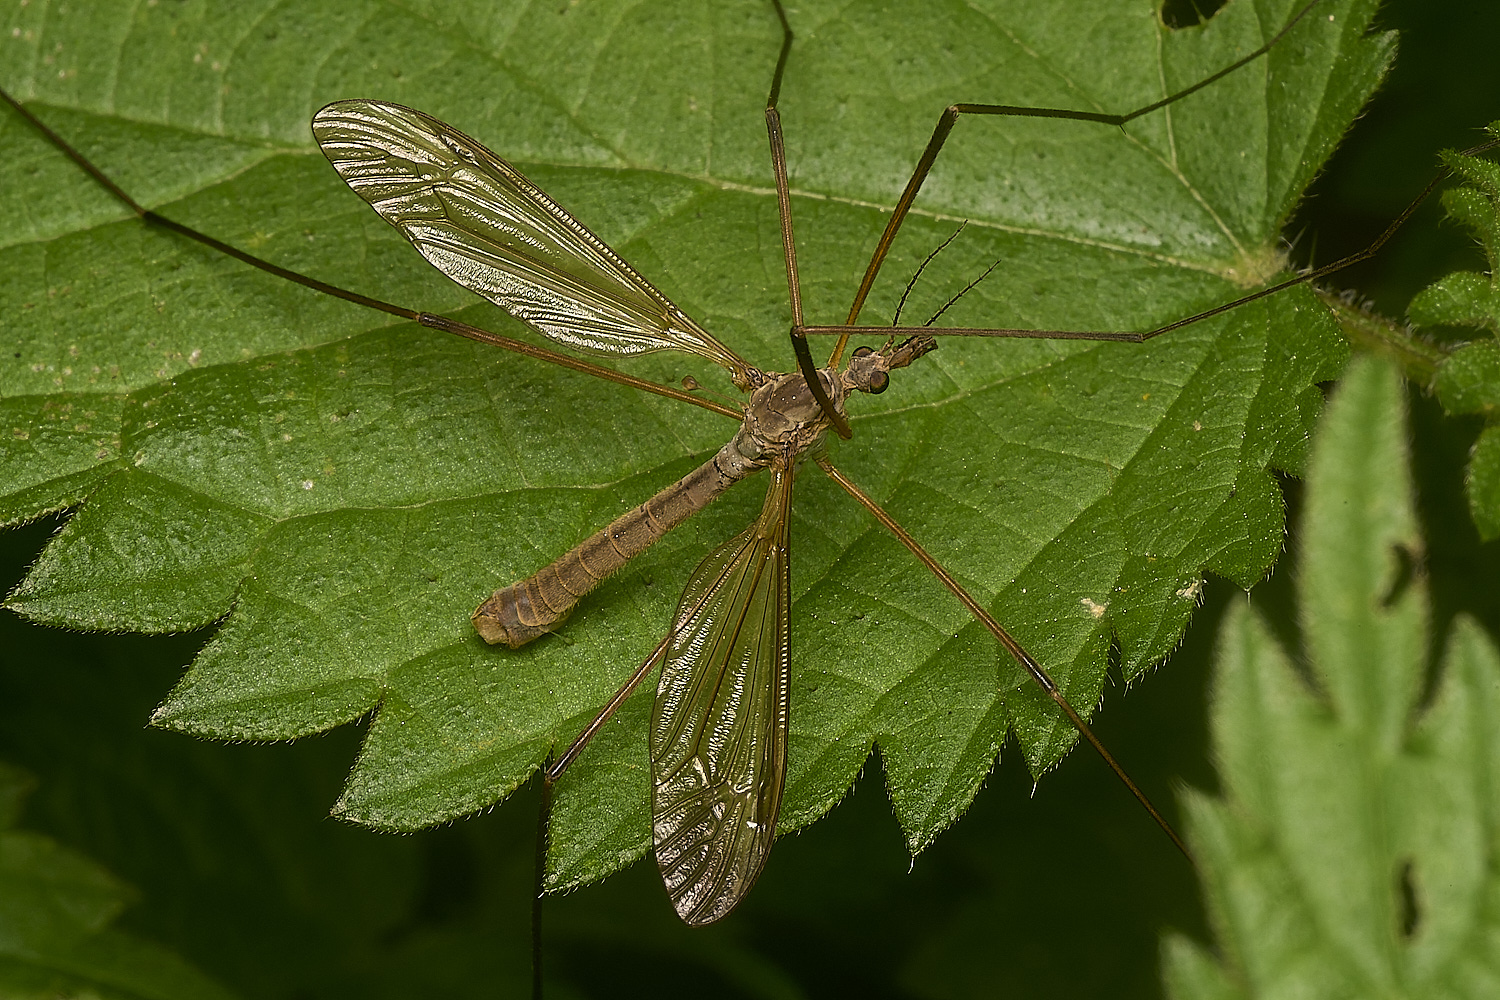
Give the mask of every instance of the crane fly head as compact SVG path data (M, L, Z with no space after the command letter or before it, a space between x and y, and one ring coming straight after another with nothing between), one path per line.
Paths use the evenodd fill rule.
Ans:
M933 337L921 334L894 345L888 342L879 352L867 346L858 347L852 354L848 366L841 375L846 391L855 390L875 394L885 391L889 384L888 374L891 370L908 366L917 358L935 349L938 345Z

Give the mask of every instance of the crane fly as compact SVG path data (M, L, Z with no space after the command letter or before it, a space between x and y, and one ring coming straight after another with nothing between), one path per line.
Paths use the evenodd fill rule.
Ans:
M755 883L774 839L786 770L790 679L788 529L792 484L798 464L808 455L878 516L874 504L827 463L823 444L829 429L849 437L844 403L853 392L884 392L891 374L937 347L927 330L890 327L883 349L859 348L842 371L836 367L850 334L877 332L854 324L890 244L958 113L1013 113L1015 109L968 105L951 108L890 221L844 327L804 324L777 97L792 36L779 2L775 7L786 34L766 110L799 372L767 374L745 361L677 307L607 245L507 162L464 133L414 109L379 101L347 100L328 105L313 117L313 135L340 176L436 268L551 339L576 350L624 357L669 349L702 357L725 369L736 388L752 392L739 433L698 469L585 540L534 575L498 590L473 613L473 625L486 642L518 648L553 631L596 585L744 477L767 468L772 478L760 516L746 530L710 553L689 578L668 636L547 774L549 785L659 658L662 664L649 735L654 854L669 897L684 922L704 925L725 916ZM1101 754L1180 849L1187 848L1096 739L1046 671L892 520L883 519L992 632ZM977 329L949 333L1141 341L1183 324L1175 324L1143 334ZM805 339L810 332L840 336L827 368L814 370ZM1274 40L1234 65L1242 65L1270 48Z

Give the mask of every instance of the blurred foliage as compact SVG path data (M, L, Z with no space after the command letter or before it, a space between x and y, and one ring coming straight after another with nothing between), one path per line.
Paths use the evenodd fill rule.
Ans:
M1459 270L1447 275L1414 296L1407 313L1417 324L1466 328L1477 331L1477 341L1459 347L1439 366L1435 381L1438 398L1450 414L1478 414L1487 424L1474 447L1467 476L1470 511L1481 536L1489 542L1500 537L1500 342L1500 288L1496 265L1500 265L1500 164L1486 158L1448 151L1443 159L1462 184L1445 191L1442 202L1453 220L1473 235L1485 252L1485 271ZM1493 139L1500 140L1500 122L1488 128Z
M1168 980L1179 998L1490 997L1500 976L1500 952L1494 948L1500 820L1493 779L1500 762L1500 659L1495 646L1467 616L1454 620L1436 676L1428 677L1427 590L1419 564L1424 542L1416 532L1406 441L1407 422L1398 369L1383 358L1360 357L1343 376L1317 432L1307 475L1297 596L1306 650L1295 664L1247 604L1234 606L1221 629L1211 692L1213 746L1224 795L1188 794L1188 830L1217 932L1213 953L1176 934L1167 939Z

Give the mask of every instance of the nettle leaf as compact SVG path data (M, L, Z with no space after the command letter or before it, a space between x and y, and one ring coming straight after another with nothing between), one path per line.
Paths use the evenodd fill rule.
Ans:
M1500 424L1496 423L1500 398L1500 346L1492 336L1500 333L1500 288L1497 284L1496 268L1500 263L1500 163L1448 151L1443 156L1451 170L1468 183L1445 192L1442 200L1450 216L1470 230L1486 253L1488 272L1454 272L1414 296L1408 313L1416 323L1474 327L1493 335L1455 350L1438 368L1435 384L1441 403L1451 413L1476 413L1484 416L1487 424L1475 445L1468 472L1467 490L1472 515L1483 539L1500 538ZM1487 129L1500 139L1500 122Z
M1189 831L1218 933L1221 962L1181 936L1166 940L1167 980L1175 996L1255 997L1492 996L1500 976L1500 957L1493 946L1500 917L1495 911L1500 833L1493 783L1500 753L1500 655L1475 622L1460 618L1448 638L1436 692L1424 708L1428 613L1426 589L1418 573L1422 549L1413 513L1400 378L1385 362L1363 359L1346 374L1318 432L1308 473L1299 602L1307 654L1296 666L1258 615L1243 605L1231 612L1222 629L1214 684L1213 739L1226 797L1188 795Z
M483 647L467 621L473 607L706 459L734 428L720 417L401 323L277 280L132 219L12 114L4 118L3 312L11 346L0 359L5 428L0 520L16 523L70 505L79 509L7 603L32 620L76 628L159 631L223 624L156 715L156 724L214 738L274 741L375 717L336 813L379 828L412 829L472 812L504 797L577 732L656 643L694 564L759 510L760 488L741 485L590 596L561 634L517 653ZM445 119L508 157L721 339L762 368L791 368L785 283L762 111L780 36L765 3L702 6L266 4L217 11L133 5L81 15L17 8L2 83L149 207L268 259L352 289L523 337L525 329L441 277L342 184L312 144L306 122L323 103L352 96L397 101ZM1293 291L1140 345L951 341L860 407L832 455L994 611L1085 710L1098 703L1113 646L1126 679L1162 661L1181 637L1206 570L1249 585L1265 574L1282 544L1282 502L1269 468L1295 469L1344 345L1312 296ZM1394 38L1364 34L1375 3L1326 0L1266 57L1126 129L1053 121L965 120L956 131L892 255L865 317L889 318L909 274L964 219L969 227L928 269L907 308L919 323L999 258L1003 264L943 318L952 324L1139 331L1236 298L1279 268L1278 229L1389 64ZM1300 8L1300 0L1235 0L1202 29L1166 31L1148 2L1046 0L1026 7L799 4L783 99L807 316L839 322L892 204L943 106L955 99L1127 111L1206 77L1262 44ZM783 829L806 825L839 801L875 746L913 852L964 810L1012 730L1038 774L1065 754L1076 736L960 607L831 483L809 467L793 501L793 721ZM648 842L645 690L632 698L561 783L554 822L553 885L591 880L640 855ZM629 365L635 375L729 389L720 372L661 354Z
M76 996L98 997L107 1000L150 997L159 1000L223 1000L233 995L171 952L110 926L131 900L135 892L92 861L65 848L50 838L17 828L24 802L34 783L30 776L12 765L0 761L0 995L14 998Z
M1500 295L1497 291L1495 269L1500 263L1500 165L1480 157L1447 150L1442 156L1450 171L1465 181L1464 185L1444 192L1442 201L1450 217L1471 231L1486 254L1489 269L1486 273L1458 272L1447 276L1415 295L1409 307L1410 316L1418 323L1469 326L1500 332ZM1487 128L1493 138L1500 139L1500 121Z

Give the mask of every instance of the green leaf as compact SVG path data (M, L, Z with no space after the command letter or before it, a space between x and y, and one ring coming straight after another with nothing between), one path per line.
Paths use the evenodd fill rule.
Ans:
M727 421L413 327L279 281L131 219L12 114L4 119L0 308L17 347L0 358L5 414L0 521L81 505L8 605L35 620L95 629L175 630L225 622L156 714L158 725L225 739L286 739L378 714L336 811L371 826L409 830L477 810L506 795L579 730L654 644L694 563L759 509L757 488L741 486L594 593L560 635L518 653L483 648L467 624L471 608L704 460L733 429ZM356 96L394 100L442 117L509 157L693 315L756 365L788 368L788 310L761 112L778 41L774 20L760 1L725 7L286 5L213 10L133 5L76 16L17 8L1 83L150 207L272 261L363 292L525 337L519 326L441 278L340 183L309 141L306 120L325 101ZM1139 345L951 341L854 414L855 436L831 457L889 509L1051 670L1076 706L1097 705L1113 644L1127 679L1160 662L1178 642L1207 569L1249 586L1264 575L1282 545L1281 498L1269 468L1299 468L1324 381L1338 372L1345 348L1314 298L1297 291ZM969 228L922 276L906 315L922 320L998 258L1004 264L943 317L954 324L1139 331L1235 298L1277 271L1279 227L1390 62L1392 37L1365 34L1374 3L1327 0L1273 52L1175 106L1119 129L1055 121L963 121L894 250L866 317L889 318L908 275L964 219ZM1027 10L800 4L783 99L806 308L813 320L841 318L890 206L943 106L954 99L1126 111L1204 78L1260 45L1301 5L1290 0L1235 0L1204 29L1165 32L1147 2L1037 0ZM1035 773L1052 766L1076 738L945 591L814 470L803 470L794 505L792 734L783 828L809 824L839 800L875 746L910 848L918 851L965 809L1013 729ZM554 825L553 885L585 882L641 854L647 841L644 692L632 699L561 783ZM661 355L630 366L648 378L726 384L694 361Z
M1486 424L1473 448L1467 473L1466 489L1471 513L1482 539L1500 538L1500 422L1496 418L1500 411L1500 344L1491 339L1465 345L1452 353L1437 370L1436 391L1444 409L1453 414L1475 413L1484 416Z
M26 773L0 761L0 995L19 1000L85 995L110 1000L187 1000L191 998L228 998L231 994L167 950L110 927L134 893L100 866L43 836L16 829L22 804L33 783Z
M1220 634L1212 730L1225 797L1188 794L1189 833L1219 937L1220 960L1175 934L1165 941L1166 978L1174 995L1240 997L1492 996L1500 973L1500 955L1493 946L1500 916L1495 910L1500 821L1492 780L1500 755L1500 655L1475 623L1460 617L1448 639L1435 696L1423 707L1428 616L1426 587L1412 572L1422 550L1412 510L1402 386L1388 363L1362 358L1344 377L1315 440L1307 485L1304 560L1297 589L1307 654L1297 666L1256 612L1242 606L1231 613Z
M1489 276L1471 272L1456 272L1446 276L1420 292L1413 299L1409 307L1409 314L1417 323L1489 327L1494 327L1498 314L1494 300L1495 290Z
M1454 414L1475 413L1490 417L1500 412L1500 344L1492 340L1484 340L1460 347L1448 357L1440 370L1436 386L1439 398L1445 410Z
M1486 427L1481 433L1473 448L1465 484L1470 502L1470 510L1481 537L1487 540L1500 538L1500 425Z
M1414 296L1407 313L1418 324L1472 327L1494 334L1500 333L1500 291L1495 274L1500 261L1500 164L1446 150L1443 157L1451 170L1469 184L1444 192L1443 203L1450 216L1473 232L1486 255L1489 268L1485 274L1463 271L1449 274ZM1437 369L1435 384L1440 401L1450 413L1481 413L1488 422L1472 454L1467 485L1470 511L1482 539L1500 538L1500 425L1496 424L1496 403L1500 398L1500 348L1491 337L1455 350ZM1491 135L1500 138L1500 121L1488 127Z

